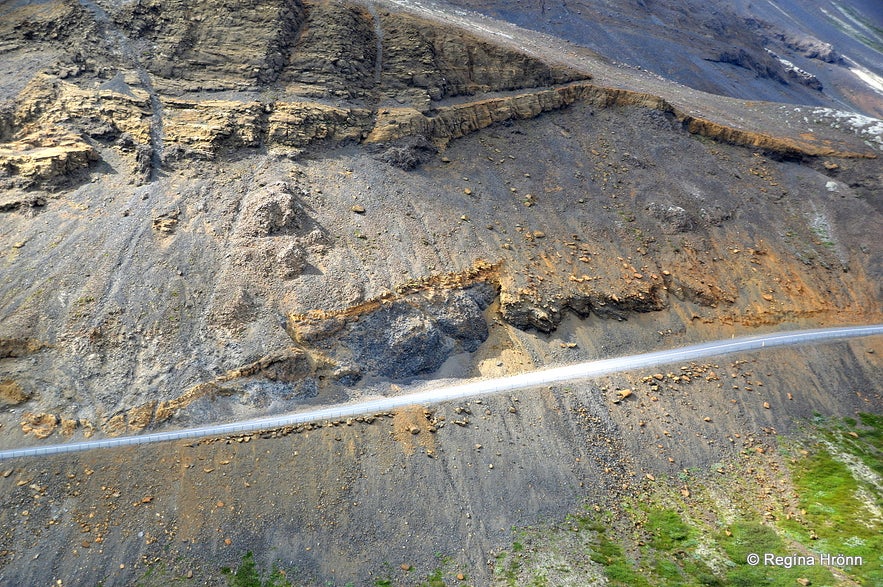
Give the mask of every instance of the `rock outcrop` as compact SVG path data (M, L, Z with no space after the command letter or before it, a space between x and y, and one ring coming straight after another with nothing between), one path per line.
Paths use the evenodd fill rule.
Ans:
M153 49L148 55L145 65L154 77L156 86L160 91L174 93L189 91L215 91L253 88L276 79L279 71L286 63L287 55L304 21L304 9L300 1L288 2L281 0L240 2L234 8L203 0L194 2L143 0L125 6L113 16L115 25L134 39L147 39Z
M101 30L105 40L78 49L95 54L75 61L80 69L49 70L36 76L0 114L0 168L7 178L20 178L8 185L32 185L35 181L67 176L90 165L101 155L99 146L114 148L141 182L149 180L155 167L192 159L213 160L246 149L265 149L294 158L310 148L330 147L351 142L388 143L424 138L439 146L499 122L527 119L583 101L601 107L637 105L673 114L689 132L726 142L792 155L857 156L865 154L792 136L782 137L745 130L691 113L660 96L593 84L590 74L547 62L517 50L488 42L473 33L403 13L378 12L357 4L317 2L249 2L236 8L235 16L205 0L192 3L146 0L126 5L108 16L86 11L78 4L54 2L51 10L31 22L26 14L15 13L18 22L5 36L20 44L42 30L54 41L75 22L89 20L89 26ZM389 152L390 163L405 168L414 167L422 156L410 157L410 152ZM745 52L719 57L757 70L759 66ZM782 70L771 56L761 74L772 75ZM134 39L147 39L150 44L136 48ZM105 65L88 65L89 58Z
M874 243L847 247L868 235L863 197L878 181L860 159L873 154L875 125L864 120L863 134L844 133L847 121L826 112L780 108L781 124L764 124L772 106L701 95L599 60L583 60L567 47L548 49L445 22L356 3L272 2L219 9L216 3L144 1L125 4L50 2L30 26L16 7L0 27L0 40L23 64L32 64L23 43L42 43L52 64L23 70L28 81L1 79L0 150L7 262L0 336L19 342L7 351L0 340L1 380L19 385L34 413L54 413L59 421L89 421L106 434L131 433L178 414L184 419L216 416L218 405L293 409L304 397L349 392L359 381L427 376L457 353L476 353L495 366L494 352L510 352L523 331L554 332L571 315L621 320L656 311L675 320L757 325L822 313L843 320L874 299ZM756 234L736 231L746 214L765 236L789 222L788 234L766 247ZM725 242L768 253L732 261ZM62 31L82 19L95 34L88 41ZM859 289L830 268L868 273ZM791 159L788 174L761 156L765 151ZM799 163L818 154L843 159L810 168ZM27 351L27 339L52 341L45 353ZM835 198L854 216L838 218L827 200ZM791 196L818 187L807 204ZM778 285L786 267L794 290ZM75 436L92 428L79 425L65 428ZM792 219L811 217L815 230ZM691 165L670 154L687 152ZM816 124L805 134L804 115ZM57 56L70 43L69 60ZM690 133L717 141L692 141Z
M76 135L57 130L44 132L35 132L6 143L0 144L0 180L14 176L21 178L27 186L35 181L50 180L86 168L99 158L95 148Z
M13 380L0 381L0 403L7 405L17 405L25 402L30 399L30 395L24 391L20 384Z
M337 364L338 377L351 385L363 375L400 379L433 372L454 352L473 351L488 337L488 328L483 312L497 296L494 284L478 283L461 289L442 289L432 288L404 294L339 313L321 317L290 317L289 328L300 343L322 351Z

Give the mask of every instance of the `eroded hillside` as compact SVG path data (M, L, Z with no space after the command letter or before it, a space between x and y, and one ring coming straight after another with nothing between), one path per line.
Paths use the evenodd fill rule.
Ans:
M132 2L12 2L0 6L0 251L0 402L0 436L5 447L125 434L246 417L398 391L412 380L509 374L537 367L777 328L880 322L883 264L881 190L882 121L824 107L745 101L699 92L503 22L475 21L439 6L325 2ZM670 376L668 398L637 387L655 373L632 374L600 384L544 391L531 399L438 408L452 425L421 409L298 432L288 445L228 439L234 455L219 456L217 444L175 447L176 454L115 455L117 465L143 460L157 476L149 481L96 455L77 462L69 484L42 503L56 503L89 486L86 510L118 484L137 497L132 524L87 523L77 508L53 540L85 523L90 528L75 556L90 548L89 580L107 578L108 562L156 555L151 544L187 539L180 556L232 562L231 544L295 550L311 581L378 574L397 548L428 565L427 543L460 557L480 581L493 575L482 564L510 526L569 511L602 476L593 498L620 495L641 471L664 475L736 455L710 441L793 427L792 417L879 410L879 346L858 344L828 352L777 355L763 364L770 395L747 383L749 396L730 397L723 366L689 365L688 390ZM25 583L37 579L21 557L36 551L41 526L62 518L35 507L21 514L27 496L17 489L3 515L47 514L23 531L5 523L0 568ZM509 479L486 494L485 461L462 457L507 439L515 447ZM111 535L121 549L155 496L170 523L127 551L96 546ZM284 466L285 496L264 472L255 473L264 493L245 504L258 445ZM382 511L409 479L437 488L418 506L395 500L401 518ZM211 503L199 501L208 475L235 461L235 470ZM278 503L292 522L272 536L262 526ZM337 550L318 553L288 537L296 528ZM428 517L452 531L443 538L406 527ZM61 549L52 566L66 581L76 564ZM27 488L35 477L25 465L3 476ZM214 540L212 514L240 532ZM364 551L389 532L399 538L373 555ZM102 474L100 486L80 478L79 465ZM666 459L647 456L675 434ZM800 397L801 379L812 368L817 379ZM613 403L627 388L641 404ZM538 479L525 503L515 490ZM290 462L292 445L309 458ZM694 441L694 430L707 424L708 435ZM701 421L692 398L703 396ZM502 512L497 502L522 504Z
M864 321L879 314L879 190L879 121L841 118L824 109L742 103L655 83L640 93L638 77L617 88L610 65L583 57L543 61L465 29L367 4L253 3L225 12L208 3L133 3L119 6L59 1L38 12L28 3L7 6L2 31L7 62L28 61L35 47L46 48L43 69L10 90L2 118L6 258L1 335L7 346L37 349L3 354L4 384L26 401L23 420L54 422L67 434L131 432L173 416L198 398L233 395L246 405L292 405L318 394L331 399L364 381L432 374L450 356L477 350L486 337L483 312L517 329L552 332L567 313L619 320L647 311L679 321L755 326L805 319L820 324ZM752 110L754 118L739 126L713 115L728 108Z

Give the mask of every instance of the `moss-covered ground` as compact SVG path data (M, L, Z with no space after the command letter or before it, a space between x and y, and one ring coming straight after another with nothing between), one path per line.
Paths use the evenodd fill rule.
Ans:
M560 523L516 531L511 548L496 555L496 585L606 585L632 587L806 585L820 586L883 585L883 416L862 413L855 419L833 420L817 418L799 435L778 439L773 449L746 450L730 463L717 463L705 471L687 469L671 480L649 476L642 494L624 498L618 506L608 509L591 506ZM765 560L765 554L783 558L777 561ZM753 554L761 557L754 565Z

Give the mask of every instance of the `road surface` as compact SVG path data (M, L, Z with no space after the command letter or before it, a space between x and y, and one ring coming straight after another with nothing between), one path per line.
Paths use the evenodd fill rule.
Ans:
M704 343L673 349L581 363L562 367L544 369L500 378L470 380L463 383L441 386L405 394L231 423L210 425L187 429L97 440L4 450L0 451L0 461L16 458L41 456L171 441L251 433L311 422L339 419L388 411L411 405L425 405L466 398L578 380L589 379L614 373L675 363L680 363L715 356L781 346L814 343L842 339L883 334L883 324L865 326L830 328L758 335Z

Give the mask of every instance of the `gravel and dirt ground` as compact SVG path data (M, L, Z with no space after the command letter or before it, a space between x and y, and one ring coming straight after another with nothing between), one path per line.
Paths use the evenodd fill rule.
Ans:
M83 3L59 0L0 5L0 65L0 100L0 442L6 447L111 436L242 418L347 400L422 379L493 375L776 329L880 322L883 269L880 120L832 110L833 101L807 107L706 94L524 28L431 5L306 2L242 4L231 17L210 2ZM880 339L766 353L466 402L300 431L1 464L0 582L12 584L226 584L221 567L237 567L253 552L262 569L277 563L295 584L415 585L436 580L483 585L499 579L497 557L512 546L513 528L553 526L587 504L609 509L639 493L648 481L727 462L747 450L775 450L778 438L806 419L880 412Z

